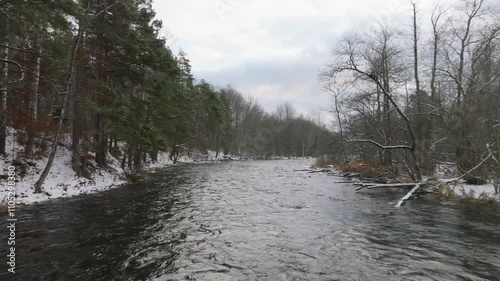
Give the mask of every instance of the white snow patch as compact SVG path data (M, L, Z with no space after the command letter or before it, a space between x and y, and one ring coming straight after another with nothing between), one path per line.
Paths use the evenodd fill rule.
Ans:
M173 163L170 159L170 153L164 152L159 152L158 155L158 161L154 162L150 161L145 164L146 169L147 168L161 168L172 164Z
M435 167L435 175L441 178L448 177L452 177L458 174L457 168L455 163L449 162L440 162L442 163L437 163Z
M483 197L494 199L500 202L500 194L496 194L494 185L490 183L482 185L473 185L467 184L461 179L457 185L452 184L448 185L451 189L456 197L462 197L466 196L475 198L476 199L480 199L480 197L485 198ZM445 178L439 178L439 182L446 183L454 182L454 178L449 179Z
M103 191L126 183L124 172L120 167L119 161L109 156L109 168L105 169L97 169L92 176L92 180L81 177L77 177L71 167L71 152L65 146L59 146L52 166L43 186L43 193L39 194L34 194L34 183L38 180L40 175L47 164L48 158L44 158L40 160L27 160L34 166L27 166L25 177L18 177L18 181L15 186L16 190L18 204L27 204L44 201L56 198L69 197ZM22 146L14 142L13 130L9 128L8 132L7 141L8 155L4 159L0 159L0 165L4 175L7 174L8 168L12 163L13 158L20 153L22 153ZM8 189L5 179L1 179L0 202L6 201ZM16 148L12 149L14 144ZM15 170L19 173L19 169Z
M496 201L500 201L500 194L495 194L495 189L493 184L477 185L462 184L453 188L453 190L457 196L463 196L463 194L472 195L474 195L474 198L478 199L482 194L488 198L492 198L498 200Z
M34 166L27 166L26 175L23 177L18 177L18 181L15 186L18 204L29 204L59 198L78 196L103 191L126 184L125 172L120 166L120 161L108 154L108 168L96 168L92 175L92 179L88 179L83 177L77 177L71 167L71 151L64 146L59 146L52 166L43 186L43 193L39 194L34 194L34 184L39 178L48 161L47 157L40 160L27 160ZM13 140L15 131L11 128L7 129L7 143L6 148L8 155L4 159L0 158L0 169L5 176L15 157L23 152L24 147ZM168 157L168 153L160 153L156 163L146 163L145 168L159 168L172 164ZM5 202L8 194L8 189L6 178L0 179L0 204ZM68 136L62 136L61 143L69 144L69 140ZM94 161L92 166L97 167ZM19 169L15 170L19 173Z

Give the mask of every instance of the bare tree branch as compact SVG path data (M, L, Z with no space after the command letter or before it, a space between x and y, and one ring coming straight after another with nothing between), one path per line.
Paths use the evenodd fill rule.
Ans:
M444 182L447 183L448 183L460 180L464 178L465 176L470 175L474 171L484 164L486 161L493 157L494 157L492 152L489 148L489 144L487 144L488 150L489 150L489 154L484 158L475 166L469 170L465 172L460 176L457 178L451 179Z
M41 56L41 53L36 51L32 49L26 49L18 48L3 44L0 44L0 47L6 48L17 51L22 52L35 54L39 56Z
M411 146L407 145L397 145L385 146L375 141L366 139L357 139L355 140L350 140L346 142L349 143L370 143L382 149L394 150L395 149L402 149L411 150L412 148Z
M400 200L395 207L398 208L404 205L406 201L413 197L413 193L415 193L421 186L420 182L419 184L415 185L415 187L403 197Z
M24 80L25 76L25 72L27 69L17 62L16 61L0 58L0 62L6 63L14 65L19 69L21 73L21 77L18 79L13 81L9 81L5 83L7 84L12 84L20 82Z
M94 15L95 17L99 17L99 16L113 7L118 4L122 2L122 0L117 0L116 2L99 11L99 12Z
M19 68L22 74L22 79L20 79L14 82L10 82L8 83L13 83L22 81L25 77L25 73L27 72L35 77L39 78L47 82L55 92L59 94L63 94L56 86L56 85L47 78L43 76L39 75L38 75L32 71L28 68L23 66L19 63L15 61L2 59L0 57L0 62L4 62L7 63L12 64Z
M500 166L500 164L499 160L495 157L493 152L492 152L490 144L487 144L486 147L493 160Z

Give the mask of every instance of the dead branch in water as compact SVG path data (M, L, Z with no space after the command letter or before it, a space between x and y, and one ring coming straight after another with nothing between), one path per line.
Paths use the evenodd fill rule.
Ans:
M399 207L403 206L406 202L407 201L412 198L414 193L429 182L426 181L422 181L424 182L414 183L407 183L387 184L357 183L353 185L361 186L354 191L357 192L360 190L365 188L370 189L374 188L387 187L391 188L396 187L413 187L404 197L403 196L395 207Z
M395 207L399 208L400 207L406 203L406 201L413 197L413 193L414 193L421 187L421 183L419 183L409 192L403 197L402 197L398 203Z
M335 173L331 170L327 169L316 170L310 169L305 169L301 170L292 170L295 172L300 172L317 173Z
M365 188L370 189L375 188L386 187L390 188L397 187L412 187L420 184L422 183L402 183L388 184L384 184L366 183L356 183L353 185L361 186L354 191L357 192Z

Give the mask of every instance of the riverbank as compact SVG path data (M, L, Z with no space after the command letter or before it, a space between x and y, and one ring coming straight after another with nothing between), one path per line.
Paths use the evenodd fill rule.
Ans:
M0 158L0 167L2 167L2 177L0 177L0 212L7 201L9 197L7 179L8 167L13 165L15 159L17 179L15 183L16 201L17 205L23 205L36 203L58 198L72 197L105 191L126 184L130 182L130 178L126 175L131 173L122 169L120 161L110 154L107 155L108 164L106 168L102 168L98 167L94 160L90 160L91 172L91 179L83 177L76 177L74 172L71 167L71 152L64 143L64 140L60 141L64 144L59 146L53 163L50 171L43 186L43 192L38 194L34 194L34 185L47 163L49 157L44 157L40 159L29 159L29 160L18 158L18 155L22 155L21 145L14 141L14 132L9 128L7 140L8 153L5 158ZM158 161L153 162L148 158L143 168L146 172L154 169L173 165L168 153L164 152L160 152L158 156ZM193 159L187 156L181 156L178 160L179 163L195 163ZM214 152L209 152L206 158L210 161L215 161L225 156L221 155L216 160Z
M435 194L438 198L446 200L456 200L465 202L478 203L500 203L500 194L496 194L494 185L490 183L482 185L472 185L468 184L463 181L460 181L449 183L444 179L440 179L439 181L446 184L442 185L438 185L435 189Z
M432 191L437 198L444 200L452 200L475 203L490 203L495 202L500 203L500 194L495 193L495 187L493 183L489 183L481 185L475 185L467 184L464 180L458 179L457 173L451 166L438 166L436 170L436 176L431 180L425 180L422 182L432 182L436 183L425 189ZM353 162L348 165L328 165L328 170L337 175L348 178L352 178L361 183L370 183L379 184L388 187L392 184L408 183L412 182L409 177L401 176L394 178L386 172L377 170L373 167L368 167L362 164ZM324 171L326 169L315 167L320 171Z

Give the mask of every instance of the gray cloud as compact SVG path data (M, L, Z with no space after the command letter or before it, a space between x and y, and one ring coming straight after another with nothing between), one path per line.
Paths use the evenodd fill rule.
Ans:
M194 0L181 2L170 0L157 0L153 2L158 15L175 39L172 45L174 52L181 48L188 54L196 78L203 79L220 86L230 84L245 95L252 96L259 100L265 109L272 110L281 103L289 102L303 113L328 108L329 98L319 87L317 77L319 72L330 59L330 53L340 35L351 27L362 30L381 17L390 18L395 9L397 13L410 2L403 0L345 1L317 0L313 1L301 0L248 1L224 0ZM217 6L226 8L217 11ZM432 0L421 0L428 3Z

